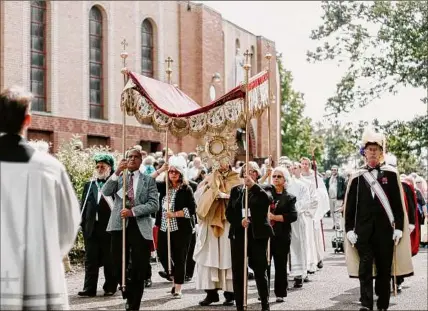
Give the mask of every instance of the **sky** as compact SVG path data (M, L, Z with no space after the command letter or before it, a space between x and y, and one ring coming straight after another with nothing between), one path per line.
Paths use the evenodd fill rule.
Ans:
M304 114L316 121L322 121L325 112L324 108L327 98L334 95L336 84L346 69L342 67L338 67L335 61L313 64L306 61L306 50L314 50L318 43L309 38L311 30L316 29L321 23L322 10L320 1L193 1L209 6L222 14L223 18L253 33L275 41L277 51L283 53L283 62L286 69L291 71L294 77L293 88L305 94L306 108ZM386 94L381 99L373 101L368 107L356 109L345 116L340 117L341 122L357 122L361 120L370 122L377 117L382 123L391 120L409 120L418 115L423 115L427 113L426 106L421 103L420 98L424 97L426 91L420 89L402 88L397 95Z

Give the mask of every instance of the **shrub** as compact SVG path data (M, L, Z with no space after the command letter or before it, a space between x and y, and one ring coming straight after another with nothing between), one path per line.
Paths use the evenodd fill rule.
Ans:
M117 152L111 152L110 148L101 146L95 146L84 149L79 136L75 135L67 142L61 144L56 155L58 159L65 167L69 176L75 191L82 205L85 198L82 198L83 189L86 182L90 180L93 175L95 164L93 160L94 155L98 153L111 153L117 162L121 158L121 154ZM73 264L83 262L85 252L82 232L80 231L73 247L69 254L70 260Z

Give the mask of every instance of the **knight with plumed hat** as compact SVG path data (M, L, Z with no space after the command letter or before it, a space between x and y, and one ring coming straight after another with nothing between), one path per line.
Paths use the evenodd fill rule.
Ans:
M378 296L377 305L377 310L387 310L389 306L391 290L390 282L392 276L409 276L413 274L413 269L411 257L409 224L405 207L399 176L395 168L384 163L384 154L386 147L386 140L385 135L370 128L366 128L362 136L360 153L365 157L365 165L359 168L349 180L345 197L344 212L346 237L345 242L345 252L348 271L350 277L359 279L361 291L360 301L362 306L360 310L373 310L374 303L373 294L373 278L376 283L375 288Z

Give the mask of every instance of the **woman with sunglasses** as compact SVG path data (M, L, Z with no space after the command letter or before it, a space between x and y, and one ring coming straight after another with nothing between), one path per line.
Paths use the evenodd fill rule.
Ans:
M233 278L233 286L235 297L236 306L238 311L243 310L243 294L244 284L243 279L244 273L243 269L244 263L244 247L245 227L248 227L248 264L254 272L256 284L262 307L262 311L269 311L269 287L267 273L267 267L268 265L266 256L268 241L273 234L272 228L269 223L268 216L268 211L271 200L270 196L256 183L260 175L258 165L254 162L249 162L249 175L245 177L246 169L245 165L241 168L240 177L244 179L244 185L239 185L232 188L229 202L226 211L226 217L230 224L229 238L231 245L232 272ZM248 187L248 222L245 218L245 187Z
M171 156L168 166L163 166L162 171L168 169L165 181L157 182L161 210L156 214L156 225L160 227L158 241L158 255L163 267L168 267L167 223L169 218L170 223L171 267L172 270L171 275L174 284L171 293L174 298L182 298L181 288L185 278L187 255L194 225L192 220L196 210L196 204L194 198L192 189L188 182L185 174L187 165L185 159L181 156ZM169 182L169 194L166 193L166 182ZM169 202L169 211L167 205L167 194Z
M296 197L287 192L287 186L290 181L291 177L287 169L282 167L276 167L272 173L272 185L265 186L265 190L273 197L273 203L271 206L271 211L267 214L273 228L274 234L270 241L271 258L273 257L275 268L274 291L277 302L283 302L285 297L287 297L288 278L287 273L287 263L290 250L291 236L291 224L297 220L298 215L295 207L296 201Z

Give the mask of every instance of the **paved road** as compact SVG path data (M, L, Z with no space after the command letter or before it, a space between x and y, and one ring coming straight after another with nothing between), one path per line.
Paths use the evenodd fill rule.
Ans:
M284 303L274 303L275 299L271 297L271 310L359 310L359 289L357 280L348 278L343 254L334 254L331 243L327 243L327 249L324 268L311 277L312 282L304 284L302 289L291 289ZM183 288L183 296L181 300L172 299L169 293L171 284L160 278L157 273L158 269L154 264L153 269L153 286L145 291L142 303L141 310L176 310L180 309L191 310L235 310L235 307L224 307L219 303L212 306L202 308L198 306L198 302L205 297L204 291L194 290L194 282L186 283ZM390 310L428 310L428 296L427 263L428 249L421 249L419 254L413 258L415 270L415 276L407 279L403 285L403 291L396 297L391 297L391 303ZM84 275L82 268L76 268L74 272L68 274L67 279L71 309L76 310L124 310L124 301L119 293L112 297L102 297L102 279L99 285L98 296L93 298L82 298L77 296L77 292L82 289ZM257 293L254 280L249 282L248 306L249 310L260 310ZM332 228L332 220L327 217L324 221L324 228ZM333 230L326 230L326 241L330 242L333 235Z

